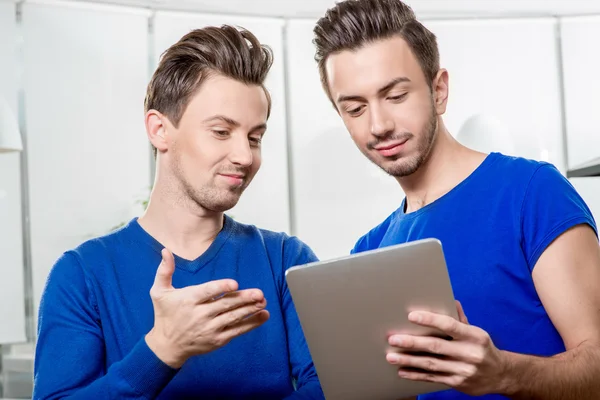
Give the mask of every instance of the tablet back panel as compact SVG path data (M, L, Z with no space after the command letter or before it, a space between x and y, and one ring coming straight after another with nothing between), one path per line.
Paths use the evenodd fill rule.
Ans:
M426 239L326 261L318 262L292 268L287 271L286 278L325 395L328 400L396 400L415 395L448 389L444 385L408 381L398 377L396 368L386 362L387 338L391 332L402 332L415 334L440 334L410 323L407 318L409 311L423 310L436 312L457 317L457 312L440 241L433 239Z

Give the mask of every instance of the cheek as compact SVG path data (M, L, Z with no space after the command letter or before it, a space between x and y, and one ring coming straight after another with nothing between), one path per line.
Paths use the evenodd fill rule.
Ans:
M202 164L202 160L205 160L205 154L208 150L206 146L211 147L207 140L202 141L202 135L195 135L182 133L178 139L176 147L181 161L191 166L190 164Z
M193 146L190 150L190 154L195 158L196 165L209 169L219 165L226 161L231 150L227 142L210 137L208 138L204 137L195 141Z
M351 137L354 142L360 147L364 147L369 140L370 136L370 128L367 122L368 118L364 115L359 116L361 117L355 118L349 118L347 117L343 119L345 126Z
M422 136L426 134L429 129L430 124L431 114L427 113L427 114L423 113L423 114L417 116L413 122L412 132L416 135Z
M425 130L426 130L429 124L431 116L431 107L426 105L423 102L418 104L413 104L399 105L398 108L394 114L395 118L395 124L396 130L400 132L402 131L409 132L415 135L420 135Z
M199 184L204 184L215 179L215 174L220 171L226 168L226 162L219 155L218 149L206 147L206 141L201 147L190 146L185 149L183 154L180 155L180 168L182 168L188 179Z
M260 149L254 149L253 152L252 167L251 167L255 174L258 170L259 170L262 164L262 154Z

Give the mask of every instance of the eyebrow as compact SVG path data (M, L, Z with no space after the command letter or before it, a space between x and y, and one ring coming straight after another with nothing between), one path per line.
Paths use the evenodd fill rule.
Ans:
M386 93L392 89L395 86L400 83L412 82L408 77L401 76L403 77L398 77L393 79L388 83L379 89L378 92L379 95ZM365 101L364 97L356 95L341 95L337 97L337 102L339 103L347 101Z
M216 115L203 120L205 121L202 122L207 123L215 121L221 121L226 123L236 128L241 126L242 125L238 122L228 117L221 115ZM260 130L266 130L267 126L266 122L255 126L249 131L252 132Z

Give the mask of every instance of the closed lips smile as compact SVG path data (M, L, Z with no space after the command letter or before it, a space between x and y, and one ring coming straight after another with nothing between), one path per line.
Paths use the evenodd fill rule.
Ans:
M218 174L222 177L227 181L227 183L233 186L240 186L244 181L245 175L233 174Z
M393 156L397 154L402 150L403 146L408 140L404 140L402 141L397 141L383 144L375 147L375 150L385 157Z

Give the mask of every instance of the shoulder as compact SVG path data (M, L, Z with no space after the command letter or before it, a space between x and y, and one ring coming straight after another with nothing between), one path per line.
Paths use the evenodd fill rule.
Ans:
M535 162L527 170L527 174L520 180L526 182L523 190L512 197L518 206L520 241L530 269L533 269L542 253L550 244L565 232L576 225L588 224L597 235L596 223L588 206L569 180L552 164L545 162Z
M523 204L532 200L532 197L538 196L547 189L557 191L565 190L561 196L570 194L575 192L572 186L565 176L560 172L556 166L548 162L533 160L521 157L506 156L499 153L492 153L490 166L481 177L480 183L487 187L493 186L498 195L505 200Z
M284 232L277 232L265 229L259 228L254 225L245 224L235 221L232 225L237 237L241 240L248 240L249 244L254 246L258 245L263 247L272 263L281 263L284 269L286 269L292 266L306 263L316 261L317 257L309 246L299 238L288 234Z
M131 247L132 241L129 232L129 225L125 226L107 234L87 240L75 247L64 252L56 261L51 270L51 276L74 275L79 275L88 282L95 280L90 278L98 274L102 268L110 264L116 253L125 247Z
M490 169L491 172L502 175L514 182L515 180L525 182L523 183L528 184L532 177L541 169L554 169L560 174L556 168L550 163L521 157L504 155L500 153L493 153L488 156L492 158L492 164L493 168Z
M512 162L506 163L511 166L505 170L511 174L507 177L513 185L520 182L524 188L522 198L523 206L526 207L527 203L550 202L559 202L562 200L572 201L578 203L585 204L570 181L562 174L556 166L548 162L528 160L521 158L514 158Z
M351 254L358 253L378 248L382 240L389 228L393 219L400 209L398 209L392 213L381 223L373 228L368 232L364 235L359 238L356 243L354 247L351 251Z
M75 248L64 252L60 256L52 266L47 276L40 303L40 313L44 313L48 308L49 304L62 305L73 300L89 302L91 304L96 302L92 299L96 280L93 276L93 273L88 266L94 265L92 258L86 261L82 257L82 252L92 244L92 241L88 241Z
M130 225L125 226L104 235L90 239L82 243L68 252L74 255L85 269L94 265L99 265L110 260L112 254L119 251L121 248L126 246L134 241L129 236Z

